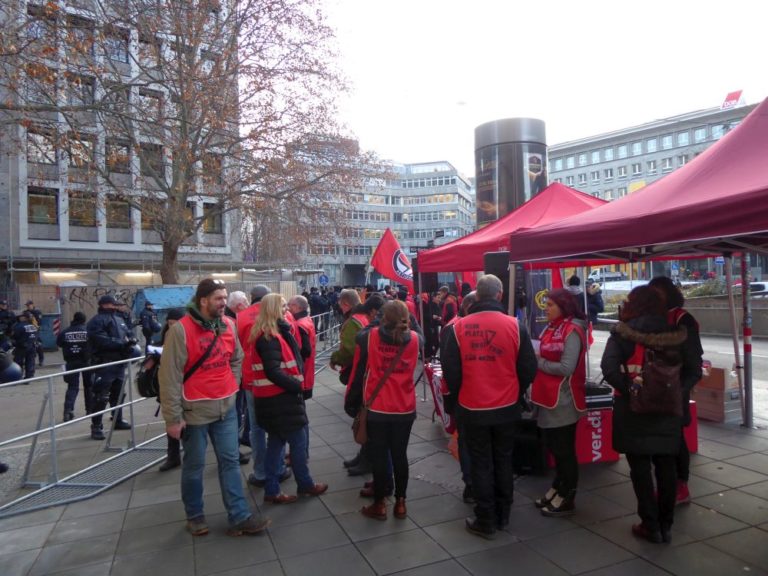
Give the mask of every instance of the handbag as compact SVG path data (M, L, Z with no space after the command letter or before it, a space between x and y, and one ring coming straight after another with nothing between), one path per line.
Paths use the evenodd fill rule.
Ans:
M387 368L367 402L364 402L354 419L352 425L353 434L355 442L363 446L368 441L367 428L367 414L370 407L386 381L389 377L405 351L405 345L403 345Z

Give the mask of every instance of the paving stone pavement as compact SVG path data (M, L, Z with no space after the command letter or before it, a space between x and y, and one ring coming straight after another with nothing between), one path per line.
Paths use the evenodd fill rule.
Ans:
M194 538L186 532L179 490L179 469L162 474L154 467L94 498L0 520L0 576L204 575L319 576L393 574L414 576L503 575L693 575L768 574L768 430L699 422L699 453L692 456L691 504L677 508L672 545L655 545L633 538L629 527L638 520L626 461L581 466L577 514L568 518L544 518L531 502L548 488L551 475L517 477L510 526L490 542L466 533L463 520L472 514L472 507L461 502L462 485L457 462L447 453L448 440L439 423L431 422L432 401L418 403L419 416L414 426L408 453L411 461L407 519L366 520L358 511L365 501L357 495L364 478L350 478L342 468L342 461L357 452L342 405L343 390L334 373L326 370L319 375L314 397L308 404L311 430L309 466L316 480L330 484L327 494L285 506L262 504L263 491L245 483L250 466L242 466L243 485L254 509L272 518L270 530L260 536L235 538L225 536L226 522L212 451L205 475L205 510L212 531L205 537ZM61 466L74 468L103 458L103 444L88 440L86 422L61 443ZM135 411L136 432L152 437L162 430L151 401ZM13 487L2 496L3 503L24 492ZM285 492L296 491L292 479L283 484ZM35 464L44 472L45 452Z

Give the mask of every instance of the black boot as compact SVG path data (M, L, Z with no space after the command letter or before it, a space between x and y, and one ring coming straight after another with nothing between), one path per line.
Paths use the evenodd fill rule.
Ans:
M96 440L105 440L105 436L103 432L103 428L102 425L91 425L91 439Z
M360 450L357 457L358 461L356 465L348 468L347 471L349 476L358 476L370 473L372 469L369 459L367 455L368 451L367 445L363 445Z
M362 450L361 450L352 458L348 460L345 460L343 463L344 468L352 468L357 466L360 462Z
M175 468L181 466L180 447L180 441L169 436L168 439L167 456L165 462L159 467L159 471L164 472Z

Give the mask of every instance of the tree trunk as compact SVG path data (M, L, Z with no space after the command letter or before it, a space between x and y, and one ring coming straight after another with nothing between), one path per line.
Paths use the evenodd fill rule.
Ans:
M179 280L177 264L179 245L178 243L172 242L166 240L163 244L163 253L160 271L161 277L163 284L179 284Z

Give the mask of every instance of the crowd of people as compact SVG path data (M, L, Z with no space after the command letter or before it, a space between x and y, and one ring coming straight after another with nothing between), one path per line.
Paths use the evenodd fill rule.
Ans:
M360 489L360 496L372 500L359 511L369 519L386 520L390 495L394 496L393 517L407 518L408 444L416 414L415 374L419 363L439 357L447 389L444 404L457 421L459 462L465 486L462 499L474 505L474 516L466 520L467 532L489 539L509 524L514 491L513 448L522 412L532 412L555 467L551 488L533 502L544 516L555 518L575 514L579 472L576 449L576 426L586 412L586 362L590 325L604 306L598 287L588 285L584 295L577 277L570 278L567 288L550 290L546 302L547 324L537 342L502 305L503 283L489 273L478 280L474 291L467 284L456 294L445 286L435 293L411 297L401 290L316 289L287 299L260 284L249 293L229 292L220 280L203 279L186 309L170 310L162 327L149 303L138 322L148 343L160 332L159 348L147 345L145 353L157 355L160 405L168 436L168 453L161 472L181 466L181 494L190 533L198 537L209 532L202 501L207 442L213 444L230 535L261 533L271 521L249 508L241 483L240 465L250 460L239 452L239 444L251 445L252 467L246 483L263 489L263 502L274 506L324 494L329 485L315 480L310 471L309 421L306 404L313 394L318 339L328 327L318 314L337 314L341 322L338 345L328 362L345 388L344 409L351 418L364 418L366 434L356 455L343 463L350 476L373 475ZM606 345L601 365L605 380L614 388L613 447L628 458L640 522L631 528L635 535L655 543L670 542L675 505L691 499L687 486L689 459L682 428L691 420L687 405L690 391L701 377L701 347L696 320L684 310L682 293L670 279L661 276L629 293ZM132 330L112 296L101 297L97 314L88 321L79 311L58 338L68 371L63 419L73 419L81 374L86 414L120 405L126 367L109 363L142 355ZM675 410L660 413L636 411L634 398L645 382L642 350L653 349L676 358L680 389ZM12 332L27 332L32 312L15 317ZM91 438L104 439L101 414L92 417ZM130 427L117 408L112 414L115 429ZM297 492L287 494L280 485L293 474Z

